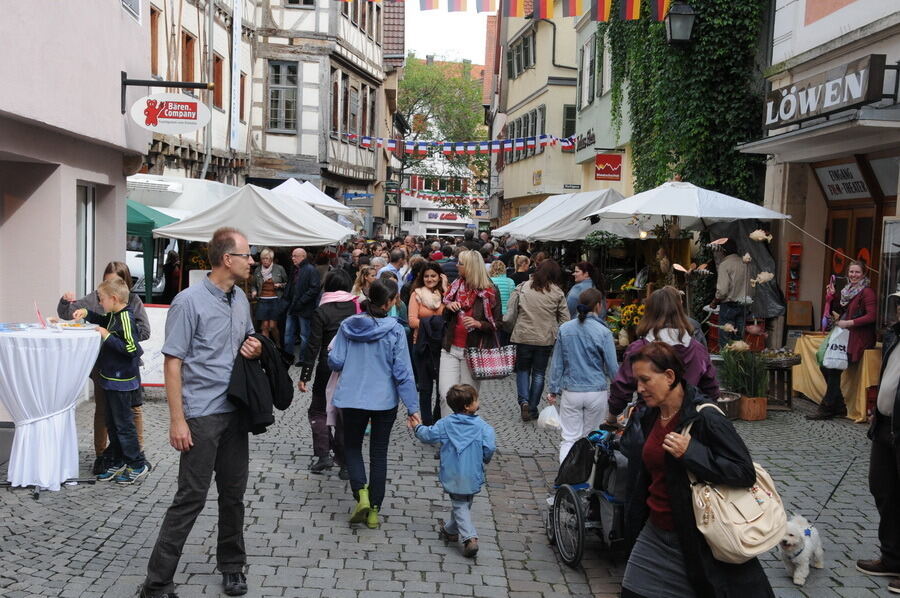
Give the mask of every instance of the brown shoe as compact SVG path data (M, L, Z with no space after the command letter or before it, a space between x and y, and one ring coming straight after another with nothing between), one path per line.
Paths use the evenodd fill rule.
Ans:
M520 406L521 418L523 422L531 421L532 417L530 411L528 403L521 403Z
M887 590L892 593L900 594L900 578L894 578L889 584Z
M444 521L439 519L439 537L443 540L447 542L458 542L459 538L458 534L451 534L446 531Z
M886 567L881 559L875 559L871 560L858 560L856 563L856 569L868 575L877 576L883 576L900 577L900 572L893 568ZM900 584L900 580L895 579L892 583ZM900 592L900 585L898 585L897 589L892 591Z
M478 538L472 538L464 542L463 552L463 556L467 558L474 558L477 554L479 549L478 542Z

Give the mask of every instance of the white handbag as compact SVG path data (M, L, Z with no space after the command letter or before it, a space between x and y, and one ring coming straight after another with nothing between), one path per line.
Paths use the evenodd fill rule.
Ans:
M850 337L850 330L845 328L835 327L829 336L826 340L827 346L823 359L822 366L830 369L845 370L848 366L848 348Z
M777 545L784 536L787 522L782 501L769 474L759 464L754 463L756 474L756 484L749 488L743 488L712 484L699 480L688 470L688 476L691 486L693 506L697 527L708 543L714 558L725 563L740 564L768 551ZM713 407L725 417L724 413L715 405L707 403L697 407L698 411L706 407ZM682 434L689 434L692 424L688 424Z

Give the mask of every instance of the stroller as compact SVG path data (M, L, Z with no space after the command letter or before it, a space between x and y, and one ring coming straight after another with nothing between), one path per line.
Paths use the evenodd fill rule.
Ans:
M618 448L621 430L615 426L604 425L573 445L560 467L554 484L555 494L548 498L549 508L545 520L545 529L550 543L556 545L563 561L572 568L579 566L583 554L586 530L591 529L598 535L606 548L611 549L624 539L624 502L627 479L627 459Z

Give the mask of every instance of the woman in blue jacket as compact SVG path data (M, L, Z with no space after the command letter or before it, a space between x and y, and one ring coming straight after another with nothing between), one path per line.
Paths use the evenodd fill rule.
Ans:
M347 318L341 325L328 358L329 367L337 373L346 369L349 373L340 377L333 398L333 405L342 410L346 464L349 469L351 488L358 502L351 516L350 523L365 523L372 529L379 527L378 514L384 498L387 469L387 451L392 427L397 415L399 399L403 401L408 414L408 426L413 427L420 422L418 396L414 381L405 330L397 320L386 315L398 298L397 284L390 280L377 280L370 286L365 313ZM362 445L366 427L371 420L369 479L368 484L362 456Z
M562 437L559 458L561 463L575 442L605 422L608 414L608 390L610 382L617 374L618 366L612 333L600 317L604 304L602 292L591 287L580 294L576 308L578 318L565 323L560 327L556 346L550 364L548 403L555 404L558 396L562 393L559 411Z

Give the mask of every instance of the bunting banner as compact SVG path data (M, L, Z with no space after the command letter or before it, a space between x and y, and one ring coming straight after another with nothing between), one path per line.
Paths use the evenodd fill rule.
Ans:
M553 0L533 0L533 19L553 19L553 7L554 3Z
M651 10L651 14L654 19L658 21L663 21L665 18L671 5L671 0L650 0Z
M434 10L439 8L438 0L420 0L420 10L425 11L430 10Z
M467 9L467 0L448 0L448 12L465 12Z
M607 22L610 20L611 12L612 0L591 0L592 20L599 22Z
M578 17L584 12L583 7L582 0L562 0L563 14L564 17Z
M524 8L524 0L502 0L503 10L503 15L507 17L524 17L525 13Z
M478 13L485 12L497 12L496 0L476 0L476 10Z
M640 18L640 15L642 0L620 0L620 18L623 20L636 20Z
M560 145L562 149L573 150L575 143L574 137L561 138L551 135L545 135L527 137L485 141L431 141L403 140L379 138L349 133L342 133L343 137L352 143L357 143L362 148L384 148L390 152L402 151L403 153L421 156L430 154L433 149L446 156L486 155L496 153L541 148Z

